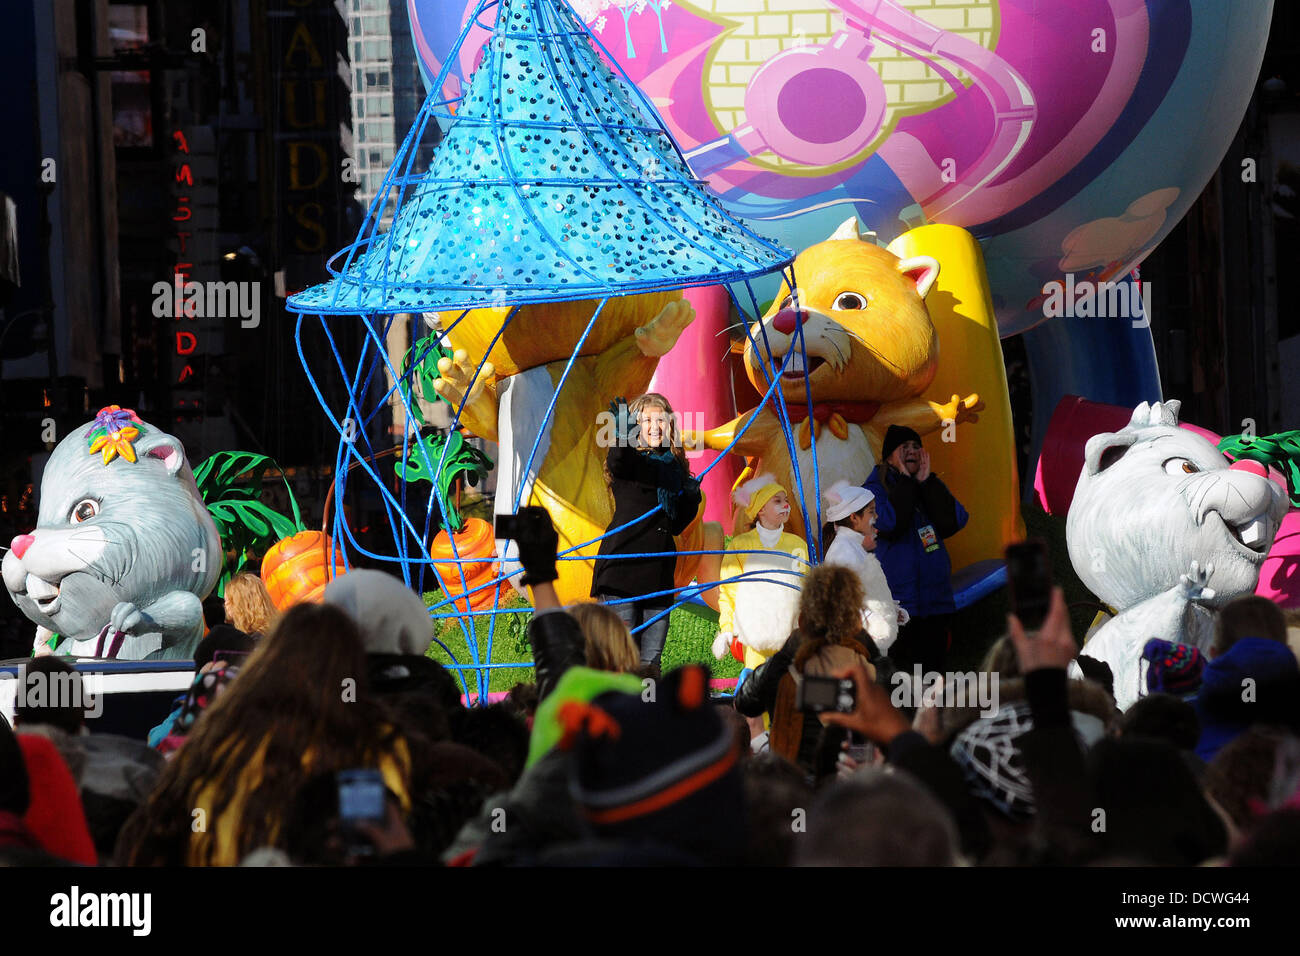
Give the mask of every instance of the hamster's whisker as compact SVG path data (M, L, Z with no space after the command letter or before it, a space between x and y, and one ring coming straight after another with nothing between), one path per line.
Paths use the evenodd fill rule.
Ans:
M1206 500L1216 488L1218 483L1217 480L1211 481L1202 480L1196 497L1195 510L1201 516L1198 522L1198 526L1204 523L1204 519L1210 509L1206 508ZM1196 480L1194 475L1187 480L1187 484L1193 484Z
M838 344L831 338L824 339L835 351L839 357L839 367L842 367L847 364L848 359Z
M902 367L893 362L864 340L859 337L855 336L863 345L866 350L878 361L883 365L891 369L900 374L904 373Z
M1200 503L1203 509L1207 499L1217 488L1218 484L1217 479L1213 481L1203 481L1200 498Z
M1235 485L1229 485L1229 493L1237 499L1241 506L1245 507L1248 503L1247 499Z
M863 348L883 364L891 368L900 373L904 372L902 367L892 362L875 348L864 337L845 326L841 326L846 335L861 344Z
M1198 490L1192 486L1196 483L1190 478L1185 478L1177 484L1176 492L1183 497L1196 518L1197 527L1203 524L1205 515L1202 505L1205 492L1204 488Z

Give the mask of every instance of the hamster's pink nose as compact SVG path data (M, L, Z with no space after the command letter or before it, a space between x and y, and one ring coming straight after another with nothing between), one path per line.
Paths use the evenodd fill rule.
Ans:
M773 327L782 334L787 335L792 335L800 323L799 312L792 310L782 310L773 318Z
M11 548L17 557L21 559L26 551L35 540L34 536L27 534L23 534L14 537L11 542Z
M1284 492L1288 490L1286 479L1280 470L1273 466L1267 466L1249 459L1239 459L1230 464L1230 470L1244 472L1256 475L1272 481L1280 486Z

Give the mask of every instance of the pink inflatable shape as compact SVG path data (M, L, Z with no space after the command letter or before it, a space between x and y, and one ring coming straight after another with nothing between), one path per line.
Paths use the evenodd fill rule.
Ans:
M1285 515L1272 547L1261 568L1256 594L1267 598L1284 608L1300 607L1300 510L1293 509Z

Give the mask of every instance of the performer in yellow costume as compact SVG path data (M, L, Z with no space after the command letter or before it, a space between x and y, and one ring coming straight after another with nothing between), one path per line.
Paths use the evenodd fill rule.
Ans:
M735 639L744 646L744 665L754 669L781 648L795 626L802 576L808 568L808 550L802 538L783 530L792 508L787 491L769 472L741 484L732 495L753 528L731 539L723 559L720 580L738 579L720 586L719 607L719 634L713 645L714 657L722 658Z

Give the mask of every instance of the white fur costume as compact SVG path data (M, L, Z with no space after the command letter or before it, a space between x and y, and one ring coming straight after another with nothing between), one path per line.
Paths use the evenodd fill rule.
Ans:
M806 546L801 539L780 529L772 531L757 527L733 538L724 557L720 580L741 576L740 580L721 586L719 600L719 627L722 635L732 631L746 648L766 658L780 649L794 628L797 615L802 575L808 570ZM778 553L744 553L753 551Z
M863 547L864 536L846 527L836 527L835 539L827 550L823 563L844 566L855 572L861 581L866 599L862 613L863 625L881 653L888 653L898 634L900 607L894 600L883 570L877 558Z
M720 580L738 579L719 588L719 633L712 648L716 658L724 657L733 636L745 647L744 664L755 668L782 647L795 627L803 575L809 567L807 548L804 540L779 528L767 528L756 522L751 530L735 536L729 544L721 566ZM755 520L767 501L784 490L770 474L763 474L742 484L732 495L751 520Z

